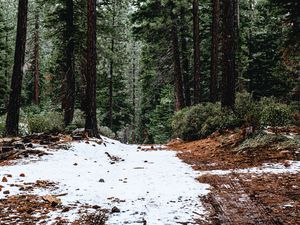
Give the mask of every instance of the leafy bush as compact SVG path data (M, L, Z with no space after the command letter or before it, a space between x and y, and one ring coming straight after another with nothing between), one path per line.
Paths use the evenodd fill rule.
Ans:
M235 110L235 114L245 125L250 126L259 127L260 115L260 110L261 110L257 103L253 100L251 94L247 92L240 92L242 93L237 93L236 100Z
M253 101L251 95L245 92L237 94L235 111L225 111L221 109L220 103L213 104L211 103L205 103L181 110L174 115L172 119L172 129L174 137L179 137L185 140L194 140L205 137L218 130L239 127L242 125L253 126L257 128L265 126L284 126L292 123L296 124L300 124L300 115L297 106L292 107L286 104L280 103L273 97L263 98L258 102Z
M99 133L104 136L109 138L114 139L116 136L116 134L109 128L105 126L100 126L99 129Z
M263 99L260 103L262 107L262 109L260 119L260 124L263 126L284 126L290 124L291 124L291 111L288 105L280 103L272 102L266 102L269 104L265 104L265 102Z
M172 124L173 134L175 137L179 137L185 140L193 140L201 138L209 135L217 130L222 129L233 127L240 125L240 121L239 118L229 111L222 111L221 107L219 103L214 104L210 103L205 103L182 110L176 113L172 120Z
M73 118L72 125L76 128L74 129L78 128L82 128L85 127L85 116L84 112L78 109L77 108L74 112L74 116Z
M49 111L51 112L43 112L39 114L31 115L28 117L28 121L29 131L32 133L51 132L59 132L63 131L64 126L63 117L61 113L53 111Z
M5 130L5 119L6 117L5 116L1 116L0 119L0 137L3 136L4 136Z

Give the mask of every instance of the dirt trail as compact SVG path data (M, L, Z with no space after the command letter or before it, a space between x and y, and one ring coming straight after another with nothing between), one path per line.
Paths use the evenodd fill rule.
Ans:
M251 224L266 225L300 224L300 173L283 173L279 174L275 173L239 173L235 172L224 175L212 175L211 173L216 170L240 169L258 167L266 163L281 163L288 170L290 166L289 160L300 161L299 152L299 146L300 140L293 137L299 137L299 129L294 130L285 130L272 133L271 131L266 134L259 136L260 139L246 140L243 130L236 132L228 132L224 134L216 133L206 139L192 142L173 141L168 147L179 151L178 156L184 161L192 165L194 169L208 172L208 174L199 177L198 180L202 183L206 183L211 185L211 193L203 198L206 208L210 211L210 215L207 221L200 221L199 224L228 225L253 225Z

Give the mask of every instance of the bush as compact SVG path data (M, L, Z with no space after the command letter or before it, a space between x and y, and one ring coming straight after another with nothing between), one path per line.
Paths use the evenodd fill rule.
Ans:
M291 111L288 105L280 103L276 103L275 101L270 101L270 99L266 100L268 101L262 100L260 103L262 107L262 109L260 119L260 124L263 126L283 126L291 124L292 120Z
M116 136L116 134L109 128L105 126L100 126L99 129L99 133L104 136L109 138L114 139Z
M5 119L6 117L5 116L1 116L0 119L0 137L3 137L5 132Z
M195 140L200 138L205 137L217 130L239 126L240 124L240 119L231 112L229 111L222 111L221 107L219 103L214 104L210 103L205 103L182 110L176 113L172 120L172 128L174 137L179 137L185 140Z
M261 110L257 103L253 100L251 94L247 92L240 92L242 93L237 93L236 99L235 112L236 115L241 121L243 123L247 126L259 127L260 115L260 110Z
M76 126L76 128L81 128L85 127L85 116L84 112L78 109L77 108L74 112L74 117L72 122L73 123L71 124Z
M61 113L53 111L49 112L43 112L39 114L31 115L28 117L28 121L29 131L32 133L51 132L62 132L64 127L63 117Z

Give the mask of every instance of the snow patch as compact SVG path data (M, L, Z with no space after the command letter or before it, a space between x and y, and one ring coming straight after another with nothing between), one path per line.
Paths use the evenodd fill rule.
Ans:
M116 205L122 212L111 214L108 225L131 224L139 224L145 220L151 225L169 225L179 223L192 224L195 218L199 218L199 215L206 215L199 197L208 194L209 185L199 183L195 179L199 174L176 157L176 152L168 151L142 151L133 145L125 145L110 139L104 138L106 146L97 144L92 141L88 144L83 142L79 143L73 143L71 150L63 150L55 152L51 155L44 156L41 160L26 159L18 161L17 165L0 167L0 179L7 174L14 176L5 183L0 184L4 186L3 190L9 190L11 195L22 193L18 188L9 186L12 184L22 184L39 180L47 180L59 183L59 190L34 190L32 194L42 195L67 193L69 194L61 198L64 205L73 204L78 201L82 204L98 205L110 209ZM61 214L62 216L71 220L77 219L73 211ZM0 192L0 199L6 197ZM24 173L26 177L20 177L20 173Z

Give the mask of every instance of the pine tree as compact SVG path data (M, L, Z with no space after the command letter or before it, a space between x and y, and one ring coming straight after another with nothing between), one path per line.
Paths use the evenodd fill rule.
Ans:
M88 0L87 3L88 14L87 17L88 21L87 26L88 26L87 37L87 70L86 79L87 83L86 92L86 104L87 104L85 113L86 113L85 131L92 137L97 137L98 133L96 113L96 92L97 62L96 38L96 0Z
M185 107L184 101L182 76L181 65L180 56L178 32L178 23L176 17L176 16L173 11L174 9L174 4L171 0L170 3L170 14L172 23L171 26L172 43L172 47L174 74L175 95L176 99L175 104L175 109L178 111Z
M199 1L197 0L193 0L193 31L194 51L194 104L199 104L201 100L201 91L200 84L201 80L200 67L200 37L199 18Z
M222 42L222 52L223 54L222 63L223 68L222 69L222 107L232 109L234 109L235 103L235 86L236 82L235 71L235 53L236 47L235 49L236 38L234 26L235 24L235 7L234 1L230 0L224 0L222 6L223 4L223 19Z
M72 122L74 114L75 100L75 73L74 69L75 65L74 50L75 46L74 45L74 17L73 0L66 0L66 36L66 42L65 57L66 61L64 75L65 73L64 84L65 90L63 91L64 95L63 99L64 117L65 126L67 126Z
M14 61L14 65L12 77L11 82L11 90L9 98L9 102L8 106L6 122L6 135L13 136L18 135L19 114L20 110L21 92L23 73L23 69L24 63L26 42L27 24L28 0L19 0L18 11L18 19L16 41L15 54Z
M211 53L211 57L210 86L210 101L212 102L216 102L218 98L217 88L218 82L218 55L219 49L218 51L219 43L219 30L220 10L220 4L219 0L212 0L212 19L213 17L211 32L212 40Z

